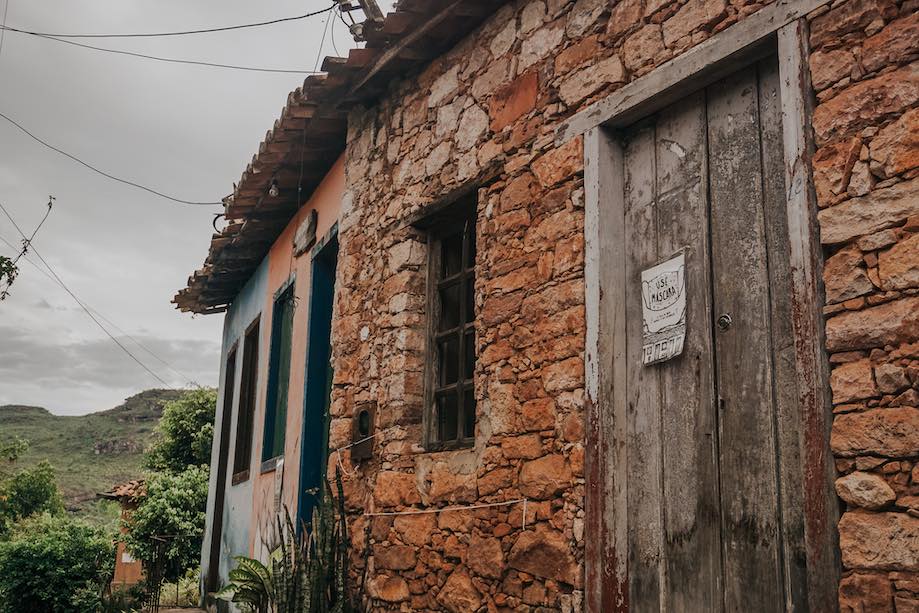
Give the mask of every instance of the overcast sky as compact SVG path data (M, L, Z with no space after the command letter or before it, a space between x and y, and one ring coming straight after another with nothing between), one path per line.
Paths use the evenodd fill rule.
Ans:
M163 63L89 50L7 31L0 54L0 111L52 144L112 174L188 200L216 201L229 192L285 104L287 93L301 84L304 75L259 73ZM186 386L186 379L216 386L223 315L193 316L177 312L169 301L206 256L213 214L221 207L195 207L176 204L97 175L37 143L0 118L0 201L28 234L41 220L50 193L57 198L52 212L33 245L80 298L118 328L109 328L126 347L172 386ZM28 262L20 260L20 274L8 299L0 303L0 404L40 405L57 414L83 414L116 406L127 396L160 384L106 337L65 291ZM254 22L306 13L327 6L326 0L255 2L251 0L160 0L154 3L137 0L9 0L6 25L35 31L69 33L150 32L185 30ZM319 17L241 31L168 38L83 40L88 44L161 56L261 67L312 70L318 54L326 14ZM340 21L334 29L334 42L343 56L354 43ZM20 238L11 223L0 213L0 238L18 244ZM327 36L322 55L336 55L331 36ZM128 334L158 355L154 357L123 335ZM14 250L0 240L0 254L14 255ZM380 2L385 13L393 2Z

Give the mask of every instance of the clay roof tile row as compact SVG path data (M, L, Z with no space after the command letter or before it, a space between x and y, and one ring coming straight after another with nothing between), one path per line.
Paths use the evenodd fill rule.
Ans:
M366 48L351 50L347 58L326 57L322 64L324 74L307 76L302 86L290 93L278 119L267 133L229 196L224 199L226 226L212 235L209 251L203 266L188 278L187 286L176 294L173 301L180 310L204 314L224 311L242 288L301 205L307 200L345 148L347 132L347 112L354 104L370 102L387 90L391 81L427 63L448 49L506 0L401 0L379 26L366 32ZM278 195L272 196L268 193L273 181L277 183Z
M98 497L113 500L134 500L145 496L146 492L145 479L137 479L113 486L109 491L98 494Z

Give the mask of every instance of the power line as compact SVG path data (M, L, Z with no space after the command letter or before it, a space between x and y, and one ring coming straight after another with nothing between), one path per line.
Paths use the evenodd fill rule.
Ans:
M32 241L49 216L52 208L54 198L53 196L49 196L46 212L37 226L30 236L22 241L22 247L16 257L12 262L14 266L22 256L26 254L31 245Z
M1 112L0 113L0 118L4 119L13 125L28 136L37 142L54 151L111 180L137 188L177 203L198 206L207 206L222 205L222 202L202 202L186 200L174 197L131 181L114 176L93 166L77 157L58 148L41 139L17 122Z
M341 54L337 47L334 30L335 30L335 24L333 20L331 31L331 43L336 55L340 57ZM341 16L340 9L336 8L333 12L333 14L337 15L340 20L347 26L347 24Z
M11 287L17 275L17 270L16 265L29 249L33 240L49 216L52 208L54 197L49 196L46 212L30 236L25 237L24 233L20 230L23 237L18 253L12 261L8 260L10 268L5 275L5 287L0 287L0 300L4 300L9 296Z
M40 38L87 49L169 63L201 66L254 72L292 74L312 74L316 71L296 69L280 69L256 67L217 63L203 61L163 57L122 50L99 47L68 40L48 35L27 32L4 26L1 30L25 34Z
M84 301L85 306L101 319L148 354L174 373L183 379L193 387L201 387L192 378L178 370L170 363L164 359L151 349L140 341L131 335L94 307ZM40 273L63 289L65 287L44 268L25 255L24 259L36 269ZM0 240L15 251L18 248L10 241L0 234Z
M12 31L39 36L63 38L138 38L179 36L219 32L258 27L299 20L319 15L331 10L338 4L334 4L323 9L300 15L259 22L230 26L193 30L172 32L150 33L110 34L66 34L39 32L17 29L12 27L8 28Z
M328 28L329 24L332 19L332 15L329 15L326 20L321 38L316 60L314 64L314 71L317 71L319 67L320 61L322 57L322 52Z
M101 323L78 297L74 294L37 250L33 246L32 251L44 265L57 281L64 290L69 294L80 307L105 334L126 354L159 382L166 387L170 389L174 389L156 373L142 362L113 335ZM25 235L21 229L2 204L0 204L0 208L9 219L20 234L25 240Z
M6 22L9 5L10 0L4 0L4 9L3 14L2 21L0 21L0 26L2 26L2 30L0 30L0 54L2 54L2 51L6 27Z

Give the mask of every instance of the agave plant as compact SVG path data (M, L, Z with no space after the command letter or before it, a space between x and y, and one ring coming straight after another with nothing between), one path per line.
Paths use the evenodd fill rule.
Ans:
M266 564L244 556L234 557L238 565L229 572L229 583L216 594L217 598L233 602L254 613L349 613L353 610L347 592L348 556L348 540L340 472L336 469L336 481L338 492L336 508L327 482L325 486L326 493L314 510L311 524L301 526L299 533L295 530L289 511L285 506L285 522L279 518L267 545L270 553Z
M226 586L215 595L218 598L240 604L245 609L257 613L270 613L270 595L272 591L272 579L268 568L257 560L238 555L234 559L238 563L236 567L229 571L229 580Z

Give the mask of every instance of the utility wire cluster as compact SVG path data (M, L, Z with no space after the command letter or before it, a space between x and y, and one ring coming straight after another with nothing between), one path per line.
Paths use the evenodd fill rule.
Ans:
M337 7L337 2L323 9L300 15L238 25L192 30L152 33L117 33L95 34L71 34L40 32L8 27L6 29L17 32L39 36L62 38L142 38L179 36L201 34L260 27L286 22L301 20L328 12Z
M53 196L49 196L46 213L33 231L28 237L20 231L22 235L21 245L14 259L0 262L4 268L0 272L0 301L5 300L9 295L10 288L18 274L18 270L17 265L20 259L29 251L32 241L49 216L55 199ZM4 207L3 212L13 221Z
M169 32L114 34L60 34L35 31L5 25L5 5L3 22L0 22L0 52L2 52L3 35L8 31L21 34L34 36L61 43L101 51L172 63L187 64L248 71L281 73L312 74L317 73L318 61L313 70L278 69L215 63L199 61L155 56L127 51L103 48L67 40L69 38L136 38L169 37L202 34L261 27L279 23L300 20L328 13L330 16L339 5L335 3L323 9L295 16L253 23L203 29ZM102 170L72 154L61 149L40 138L20 123L1 111L0 117L40 144L80 164L90 170L111 180L137 188L176 203L197 206L221 206L223 201L199 201L176 197L127 179L121 178ZM320 47L321 53L330 19L327 18Z
M36 37L82 48L144 59L169 63L193 65L253 72L291 74L314 74L315 71L295 69L268 68L209 62L196 60L163 57L122 50L99 47L52 36L35 34ZM9 28L3 28L8 31L16 31Z
M40 272L60 286L92 321L96 326L100 328L113 343L161 384L167 388L174 389L167 382L122 343L100 320L105 320L108 324L149 354L174 373L185 380L191 387L201 387L197 383L179 371L148 347L127 333L98 311L91 307L75 294L32 244L35 235L50 213L51 207L51 201L49 200L48 210L42 220L31 235L27 237L19 225L1 203L0 209L13 225L22 238L23 248L16 257L17 262L22 256ZM27 250L34 254L44 266L44 269L26 256ZM0 235L0 239L15 250L15 244Z
M4 25L0 25L0 35L9 32L30 36L92 50L163 62L267 73L296 74L314 74L316 70L288 69L258 67L156 56L132 51L102 47L77 42L67 39L155 38L182 36L221 32L260 27L286 22L300 20L331 12L337 8L337 3L320 10L296 16L240 25L185 31L150 33L106 34L68 34L41 32Z

